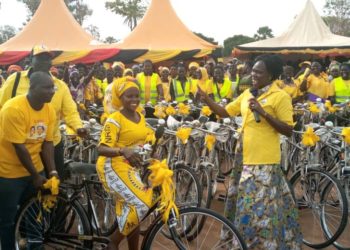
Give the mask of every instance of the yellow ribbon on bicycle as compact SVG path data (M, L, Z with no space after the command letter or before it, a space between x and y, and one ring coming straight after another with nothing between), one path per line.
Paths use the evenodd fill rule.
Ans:
M212 113L211 108L210 110L209 106L203 106L201 110L201 114L205 116L210 116Z
M343 137L343 139L346 143L347 144L349 145L350 143L350 127L344 127L341 134Z
M315 146L316 143L320 140L319 136L317 136L314 132L313 128L312 127L308 127L304 133L303 132L302 139L302 144L305 146L311 146L309 147Z
M180 139L183 144L186 144L190 135L192 131L192 129L190 128L179 128L176 133L176 136Z
M48 195L42 196L41 191L38 192L38 196L37 197L39 201L40 203L41 201L42 206L45 211L50 212L50 209L54 207L57 201L57 196L59 193L59 188L60 180L55 176L54 176L44 183L43 188L45 189L49 189L51 193L51 195ZM37 217L37 221L41 221L42 217L42 213L40 209L38 216Z
M163 215L162 218L164 222L168 221L171 210L175 212L177 218L179 216L179 212L177 207L175 203L175 187L172 179L173 171L169 169L166 160L160 161L155 159L152 164L148 168L151 172L149 179L151 183L152 188L160 186L161 187L160 200L160 204L156 211L162 211Z
M184 104L185 103L180 103L178 106L178 113L181 115L189 115L190 111L190 107L189 106Z
M212 150L214 145L216 141L216 137L214 135L208 134L205 137L205 143L208 150L209 151L211 151Z

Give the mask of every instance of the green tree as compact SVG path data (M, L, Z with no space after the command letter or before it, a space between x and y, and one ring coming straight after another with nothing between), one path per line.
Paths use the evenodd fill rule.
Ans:
M105 7L118 15L122 16L124 19L124 24L128 25L131 31L132 30L136 27L139 20L143 17L145 13L147 8L144 0L114 0L112 1L108 1L105 3Z
M98 27L94 25L90 25L86 27L85 30L92 35L95 39L96 40L100 40L100 32Z
M81 26L87 17L92 15L92 10L89 8L87 4L83 3L84 0L64 0L68 8L76 20ZM28 12L27 18L27 22L29 21L36 11L37 9L40 4L40 0L18 0L16 1L24 3L27 8Z
M256 41L274 37L272 33L272 30L267 26L262 26L264 27L260 27L257 31L255 35L254 33L254 38Z
M109 44L118 42L118 39L117 39L112 36L109 36L105 38L104 41L105 43L109 43Z
M255 41L254 38L248 36L242 35L235 35L232 37L230 37L224 40L223 56L228 56L232 54L232 51L234 47L242 44L249 43Z
M201 33L193 32L193 33L201 38L206 41L213 44L218 45L218 44L217 40L216 42L214 38L210 37L208 37L204 35Z
M5 42L11 38L12 37L16 35L16 31L17 32L15 27L8 25L3 25L5 26L0 26L0 44L1 44Z
M350 0L327 0L323 10L326 16L324 18L325 21L329 27L332 32L336 34L346 36L350 36Z

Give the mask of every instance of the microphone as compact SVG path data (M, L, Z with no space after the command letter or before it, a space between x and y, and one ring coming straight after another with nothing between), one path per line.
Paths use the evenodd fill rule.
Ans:
M260 123L261 119L260 121L260 117L258 113L254 110L252 110L255 120L257 123ZM256 88L250 88L250 93L256 98L258 95L258 89Z

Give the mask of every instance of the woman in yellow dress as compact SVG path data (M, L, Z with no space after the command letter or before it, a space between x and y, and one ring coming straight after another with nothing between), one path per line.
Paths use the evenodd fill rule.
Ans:
M202 67L201 67L197 69L196 73L197 79L193 81L194 83L194 93L196 93L195 96L196 101L198 101L199 100L198 89L199 88L208 95L213 98L212 83L212 82L209 78L208 73L206 68Z
M125 80L125 82L119 84L117 94L123 106L121 110L113 113L107 119L102 132L99 146L98 147L99 157L97 163L97 172L101 181L108 192L113 192L117 196L116 210L119 232L112 236L111 244L118 246L123 236L127 236L128 240L129 249L138 249L139 230L138 225L149 209L155 202L152 189L144 185L140 178L138 170L141 165L141 157L135 152L135 148L146 143L147 139L152 137L153 130L147 128L144 116L137 111L140 101L140 97L139 88L137 84L131 81Z

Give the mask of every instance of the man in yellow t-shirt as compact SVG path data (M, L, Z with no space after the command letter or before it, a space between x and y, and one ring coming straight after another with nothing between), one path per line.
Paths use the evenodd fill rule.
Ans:
M162 83L160 78L158 74L153 72L153 65L151 61L149 60L145 60L144 63L143 68L143 72L139 73L136 78L140 85L140 91L141 103L144 104L149 103L147 102L152 102L153 106L158 101L164 99Z
M55 92L55 86L51 77L48 73L42 72L33 72L30 77L30 87L27 95L18 96L8 101L3 107L0 112L0 217L0 236L2 249L14 249L15 235L15 219L18 206L20 206L29 198L35 194L35 190L41 187L46 180L43 166L49 176L57 176L57 171L55 170L53 141L54 139L54 128L56 120L55 109L49 104Z
M55 164L61 178L63 177L64 158L63 156L64 150L59 127L61 119L80 136L86 135L87 131L82 125L79 114L77 110L77 106L73 99L67 84L60 80L54 77L52 77L55 87L55 93L51 101L51 103L56 113L57 118L55 122L54 135L55 157ZM48 72L51 67L52 61L52 54L44 45L38 45L33 48L31 66L28 70L20 72L17 88L16 87L16 81L17 73L10 75L0 90L0 111L8 100L18 95L28 94L29 85L29 79L32 73L39 71Z

